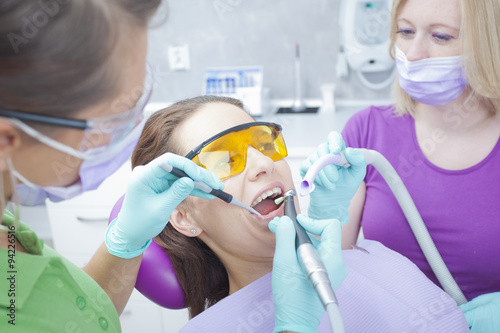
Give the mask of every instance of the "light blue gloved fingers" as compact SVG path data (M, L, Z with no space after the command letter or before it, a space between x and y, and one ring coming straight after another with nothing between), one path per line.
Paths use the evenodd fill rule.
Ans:
M345 150L346 146L341 134L335 131L333 131L328 134L327 139L329 151L331 153L338 153Z
M286 216L281 217L277 217L269 223L269 229L276 234L276 248L273 261L272 284L273 299L275 306L275 327L274 332L288 331L309 333L316 332L321 318L325 311L319 299L310 283L300 267L296 254L295 245L295 229L291 220Z
M315 152L304 161L301 163L300 170L301 177L304 177L307 172L313 163L317 161L320 158L331 153L337 154L345 150L345 143L341 135L337 132L329 132L327 142L320 144ZM327 165L319 172L315 180L316 185L321 186L331 191L335 190L335 184L339 178L338 166L334 165Z
M300 168L301 176L304 177L306 173L315 161L328 154L337 154L345 150L345 143L341 135L337 132L331 132L328 136L327 142L320 144L317 149L307 160L302 163ZM340 167L335 165L327 165L318 173L315 182L316 186L322 187L327 190L332 191L336 190L336 183L339 181L340 177L339 171Z
M141 254L149 245L152 239L161 232L167 223L173 209L188 196L192 192L194 184L191 179L184 177L173 182L171 186L165 191L161 193L148 195L145 193L139 193L127 190L122 208L117 217L108 227L106 233L105 242L109 252L116 256L124 258L132 258Z
M493 293L483 294L466 303L459 306L464 313L467 322L473 333L486 332L500 332L500 292L495 292Z
M347 148L344 155L346 159L352 166L345 170L353 177L357 179L360 184L365 177L366 175L366 167L367 165L365 156L360 152L353 148Z
M328 272L331 283L334 290L338 289L338 288L349 272L343 262L341 244L341 225L340 221L334 219L320 220L313 220L301 214L297 215L297 221L302 225L307 232L321 237L320 242L312 241L324 265Z
M335 183L338 179L339 175L338 174L337 167L334 165L327 165L318 173L314 182L316 186L324 187L329 190L335 190ZM319 158L328 154L328 148L327 143L321 143L318 147L315 153L309 156L308 158L301 162L300 168L300 172L301 178L304 178L307 172L311 167Z
M145 167L151 170L150 175L154 178L148 179L149 173L144 174L144 182L152 181L152 186L157 186L157 193L162 192L164 188L163 180L174 180L178 178L165 171L160 165L164 163L182 170L195 181L199 181L204 183L215 189L223 190L224 184L212 172L200 167L190 160L184 157L170 153L165 153L152 161L147 165ZM194 189L191 194L206 199L213 199L215 197L197 189Z
M339 171L340 167L332 164L331 164L324 167L319 173L317 178L318 180L317 184L322 186L329 190L335 190L336 186L336 182L338 182L340 177ZM326 145L326 149L317 150L320 157L324 156L328 154L338 154L346 149L344 141L340 133L336 132L329 132Z
M321 186L329 190L335 190L336 186L336 182L340 179L339 178L338 166L330 164L324 167L318 174L315 180L316 185ZM318 153L321 157L331 153L331 151L326 143L318 147Z
M295 248L295 229L291 220L288 216L275 217L268 225L269 229L276 235L276 241L275 252L273 260L273 278L272 282L273 286L273 296L275 300L275 304L286 300L285 299L287 290L292 290L298 287L296 277L303 275L302 271L298 263Z
M274 258L279 258L279 264L286 267L297 267L297 259L295 251L295 229L291 220L288 216L283 216L274 218L268 225L269 229L276 235L276 246Z
M139 166L134 169L129 180L125 197L121 210L116 220L108 226L106 237L106 244L109 252L114 255L125 258L130 258L140 255L150 243L152 238L159 234L168 222L169 217L178 204L191 194L207 199L211 199L215 197L195 189L193 180L202 182L216 189L224 188L222 182L209 171L198 166L192 161L180 156L170 153L166 153L144 166ZM194 179L184 177L180 179L161 168L162 163L178 168Z
M155 234L153 237L159 234L163 229L167 223L170 216L174 208L176 207L192 193L194 187L194 183L190 178L184 177L173 182L171 186L167 190L163 192L158 194L154 204L148 207L153 213L156 209L160 215L161 211L156 207L168 207L170 208L164 212L169 213L168 216L163 216L163 221L166 223L161 223L155 226L151 226L150 230L151 234ZM140 224L138 223L135 225L140 229Z
M351 165L347 168L335 165L327 165L319 172L315 182L315 189L310 195L310 202L308 210L309 217L320 220L323 219L338 219L344 226L349 220L349 214L348 209L352 199L364 178L366 173L366 161L363 154L351 148L345 148L345 143L340 134L335 132L329 134L327 143L319 146L314 155L303 164L301 172L307 171L311 166L312 162L321 156L331 153L338 153L344 151L344 155L346 159Z
M148 163L150 164L135 167L132 174L129 182L127 186L127 192L141 192L151 194L157 194L162 193L168 189L178 178L162 169L160 165L163 161L156 159ZM190 194L208 199L212 199L215 197L193 188ZM185 159L182 157L168 153L162 156L169 154L171 159L167 163L173 166L177 164L183 164L181 163L176 163L177 158ZM181 169L185 166L181 165L177 168ZM209 176L206 181L210 181ZM202 178L198 176L194 176L197 178Z

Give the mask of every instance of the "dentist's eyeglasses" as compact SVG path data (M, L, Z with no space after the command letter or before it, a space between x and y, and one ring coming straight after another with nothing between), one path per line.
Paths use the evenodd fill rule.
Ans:
M81 152L96 146L96 142L104 140L106 145L110 146L118 142L125 137L141 122L144 116L143 112L149 100L152 93L153 83L153 77L149 67L146 72L146 76L142 93L134 107L126 111L103 117L98 117L85 120L81 120L26 112L0 109L0 117L13 118L23 122L32 122L36 123L80 130L85 130L85 135L80 147ZM112 105L112 109L117 109L121 101L117 100ZM23 130L27 128L29 132L37 132L33 129L28 129L28 125L23 124Z

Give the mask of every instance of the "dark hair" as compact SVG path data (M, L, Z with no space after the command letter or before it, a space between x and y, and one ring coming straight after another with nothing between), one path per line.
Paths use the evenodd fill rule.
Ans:
M22 0L2 0L0 4L0 68L0 108L59 116L68 116L95 104L117 92L119 68L110 66L109 61L115 48L117 39L123 27L145 27L162 0Z
M155 240L169 255L181 286L185 295L186 305L192 318L228 295L229 291L229 283L226 269L216 254L204 243L196 237L187 237L179 232L169 223ZM200 96L178 102L166 108L156 112L148 119L140 139L132 157L132 166L144 165L161 155L167 152L182 154L181 147L176 146L176 141L172 136L174 129L187 119L195 112L205 105L212 103L226 103L234 105L244 110L243 104L238 100L226 97L208 96Z

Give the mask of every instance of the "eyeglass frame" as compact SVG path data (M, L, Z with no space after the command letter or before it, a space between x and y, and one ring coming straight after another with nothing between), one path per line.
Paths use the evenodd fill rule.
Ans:
M282 126L278 124L270 122L251 122L242 124L232 127L221 132L215 135L204 141L189 152L184 157L191 160L199 154L200 154L202 149L209 144L229 133L237 132L256 126L266 126L273 127L278 129L281 134L282 132Z
M110 118L119 116L121 113L117 113L112 115L102 117L98 117L85 120L75 119L42 114L14 110L0 109L0 117L13 118L22 121L32 122L40 124L49 125L80 130L93 129L92 122L98 119L101 121L105 121ZM150 71L148 65L144 85L143 92L133 107L123 112L124 113L132 110L138 106L141 101L143 106L140 113L143 113L145 108L149 101L152 94L154 79L151 71ZM151 86L147 87L150 82Z

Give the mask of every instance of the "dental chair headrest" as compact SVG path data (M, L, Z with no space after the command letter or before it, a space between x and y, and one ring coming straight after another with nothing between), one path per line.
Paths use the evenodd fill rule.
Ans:
M181 309L185 307L185 298L184 293L178 281L170 259L167 253L153 240L148 248L144 251L142 260L138 274L135 288L146 297L155 303L163 307L171 309ZM111 212L108 224L117 217L122 206L125 194L115 204Z

